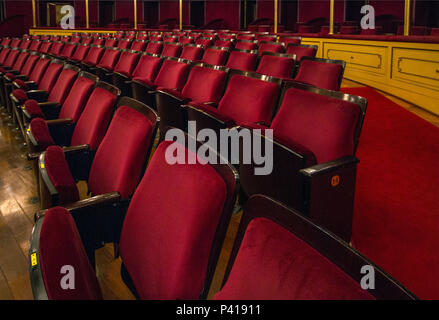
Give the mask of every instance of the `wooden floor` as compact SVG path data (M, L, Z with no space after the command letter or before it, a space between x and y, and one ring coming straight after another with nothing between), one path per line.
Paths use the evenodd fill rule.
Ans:
M25 156L26 150L18 133L10 124L8 116L2 112L0 116L0 300L9 299L33 299L32 295L28 273L27 255L29 246L29 240L33 225L33 214L39 207L35 185L34 174ZM96 255L97 263L97 273L103 293L105 299L135 299L120 279L120 259L113 259L113 247L108 245L98 250ZM233 216L229 228L211 288L209 298L220 288L225 269L240 219L240 213ZM385 95L390 99L396 102L404 108L439 127L439 117L391 96ZM361 85L351 81L343 81L343 87L357 87ZM85 183L79 183L79 187L82 197L85 197Z

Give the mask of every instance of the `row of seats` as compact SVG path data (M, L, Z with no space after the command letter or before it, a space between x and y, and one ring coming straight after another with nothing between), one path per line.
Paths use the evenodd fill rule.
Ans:
M3 86L13 89L11 97L17 119L21 119L38 176L39 192L43 208L69 204L70 213L63 208L56 207L38 215L31 242L30 259L34 293L36 298L101 298L101 293L93 270L94 250L103 242L112 242L120 245L120 253L123 261L122 278L136 296L145 299L193 299L206 297L236 197L238 172L228 164L169 165L164 157L172 141L163 141L157 148L143 175L158 123L157 114L145 104L127 97L118 99L120 89L98 79L102 68L79 63L75 66L68 61L34 53L29 55L24 65L35 56L29 77L19 71L3 76ZM148 97L162 119L183 115L183 119L196 121L198 130L205 128L217 129L237 124L251 129L272 127L276 144L288 152L274 159L274 174L261 183L249 168L258 165L239 166L239 174L244 193L251 198L247 203L245 216L258 193L262 193L287 203L291 197L300 201L295 210L287 209L309 224L323 225L349 242L352 210L345 210L351 204L357 160L354 156L365 112L365 99L263 75L202 64L144 54L146 69L156 68L155 80L126 78L134 97ZM237 257L228 282L218 297L279 298L359 298L388 297L383 293L362 291L358 284L360 270L337 269L341 267L334 256L327 264L328 252L309 241L301 250L307 257L312 250L322 251L309 261L337 276L314 275L326 284L324 292L308 287L307 294L295 294L295 290L276 290L276 281L266 281L266 288L252 292L239 289L256 279L244 279L242 272L250 259ZM287 219L286 225L280 226L264 222L254 233L271 238L270 232L275 232L291 245L295 236L302 240L306 235L295 233L287 227L291 220ZM66 264L75 265L79 291L66 291L59 288L59 267ZM377 269L392 296L411 298L410 294ZM79 201L76 180L86 180L93 198L84 203ZM301 264L289 274L291 280L307 277L308 269ZM330 240L347 250L346 254L359 258L357 253L336 237L330 236ZM283 180L278 175L290 176L304 175L307 185L302 187L288 178ZM309 190L305 199L301 198L302 191L283 198L285 190ZM335 174L343 184L339 187L327 183ZM275 201L267 200L270 206L265 213L277 211ZM264 264L257 264L253 270L255 274L266 268ZM107 71L103 75L118 80L117 73ZM168 128L160 125L162 140ZM273 261L283 256L282 251L273 251L278 254ZM118 62L134 61L127 56ZM327 221L337 216L334 226ZM186 154L195 151L182 146ZM302 218L304 214L311 218L312 222ZM294 247L286 246L286 253ZM182 189L182 180L188 184ZM69 113L72 118L62 119ZM5 71L12 70L4 64Z

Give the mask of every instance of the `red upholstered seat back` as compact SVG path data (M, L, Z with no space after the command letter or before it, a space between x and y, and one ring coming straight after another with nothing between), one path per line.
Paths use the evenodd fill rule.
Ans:
M26 61L29 56L29 53L27 52L22 52L17 58L13 66L12 65L12 69L17 71L21 71Z
M58 63L51 63L47 68L44 73L38 85L38 89L40 90L44 90L48 92L50 92L53 87L54 86L57 79L62 70L63 66L62 64Z
M161 63L161 59L158 57L154 57L146 55L142 55L140 58L138 63L132 75L133 79L138 78L146 79L150 81L153 81L158 73L160 69Z
M3 38L1 44L3 46L8 46L10 44L11 40L10 38Z
M275 222L263 217L254 219L249 223L229 277L223 289L215 295L215 299L234 300L333 300L348 300L365 299L369 300L375 298L367 291L362 289L358 283L337 266L306 243Z
M129 49L131 45L132 41L128 39L123 39L119 41L117 47L121 49Z
M93 89L95 82L90 79L86 77L78 77L75 82L69 91L67 97L62 105L59 115L60 119L66 118L70 118L75 122L77 122L82 112Z
M61 52L64 46L64 43L62 42L57 42L53 43L49 51L49 53L57 56L60 55Z
M94 38L91 44L99 46L103 45L105 41L105 39L101 38Z
M32 41L29 39L25 39L27 40L23 40L20 45L19 48L22 49L28 49Z
M48 146L55 145L55 142L54 142L49 130L46 120L41 118L33 118L30 123L29 128L34 138L38 145L40 150L45 150Z
M154 84L160 87L171 89L175 89L179 91L182 90L188 75L189 71L189 65L185 63L172 60L165 60L163 63L161 68L155 80L154 79Z
M52 42L45 41L45 43L44 41L40 47L40 52L43 53L49 53L50 49L52 45Z
M261 55L265 52L272 52L281 53L285 51L283 44L279 43L267 42L261 42L259 43L258 54Z
M153 125L146 115L126 106L121 106L117 110L113 118L102 142L99 146L91 168L88 184L90 191L95 195L118 191L124 199L131 196L140 180L142 171L151 142L154 129Z
M204 49L199 47L193 46L185 46L182 51L180 58L193 61L197 61L200 60L203 54Z
M60 54L61 57L66 58L70 58L73 56L74 52L77 47L78 46L72 43L66 43L62 50Z
M161 53L162 56L167 57L179 57L181 50L181 46L176 44L166 43L165 42L163 49L163 50Z
M0 64L3 64L7 58L11 50L12 49L7 48L3 48L0 53Z
M80 43L81 41L81 37L79 36L72 36L70 42L75 43Z
M161 42L149 42L145 51L145 52L153 54L160 54L161 52L163 47L163 43Z
M257 49L257 45L255 42L251 41L237 41L235 45L235 49L246 50L253 50Z
M79 200L79 193L77 188L76 183L71 173L62 148L58 146L48 146L45 152L44 161L46 170L50 180L58 193L58 200L60 204L65 204L74 202Z
M314 58L316 56L317 50L314 48L310 47L306 47L296 46L291 45L289 46L288 47L286 53L291 54L295 54L296 56L296 60L298 61L302 60L300 59L305 56Z
M223 114L233 119L237 124L241 124L245 122L250 123L264 122L265 123L271 123L273 111L277 98L279 90L279 86L277 84L261 80L240 75L234 75L230 80L225 93L218 106L218 110Z
M288 141L292 141L291 147L297 142L312 151L315 156L318 163L321 163L337 159L341 157L354 154L354 134L360 117L361 111L359 106L353 103L347 102L334 98L293 88L286 91L280 109L273 121L271 127L273 129L275 137L279 137L283 142L288 144Z
M85 63L91 65L95 65L98 63L102 56L105 50L105 48L101 47L90 47L89 51L88 51L87 55L84 60Z
M131 47L131 50L138 51L144 51L146 47L146 42L142 41L134 41Z
M123 226L120 245L122 259L141 299L198 299L203 287L211 246L227 196L227 188L223 179L210 165L194 164L168 164L165 158L166 151L172 142L165 141L157 148L144 176L131 201Z
M72 136L71 145L89 144L91 150L96 150L104 136L112 115L117 96L102 88L98 87L93 90L93 91L78 121Z
M257 57L256 54L244 52L236 51L231 51L230 55L226 64L226 66L232 69L235 69L245 71L252 71L254 70Z
M274 35L256 35L255 40L259 41L263 41L274 42L276 41L276 36Z
M228 51L224 50L220 50L212 48L207 48L204 53L202 60L202 62L213 65L218 65L223 66L226 62L228 55Z
M116 38L107 38L105 41L105 42L104 46L107 47L115 47L118 41Z
M29 76L33 69L39 59L40 58L36 55L29 55L28 59L26 61L21 70L21 74L24 75Z
M139 56L137 53L125 51L121 54L119 59L115 67L114 68L114 72L117 72L126 76L130 76L132 72L133 71Z
M237 36L237 40L253 40L255 37L255 35L251 34L240 34Z
M264 74L276 77L283 78L292 78L292 73L295 67L295 60L291 58L286 57L282 57L267 55L263 55L256 71L257 73Z
M33 42L32 40L31 46L30 44L29 50L32 51L38 52L42 43L41 41L35 40Z
M204 45L202 46L207 47L213 45L213 40L209 38L198 38L197 40L196 38L195 44L200 45Z
M87 44L87 45L92 43L93 42L93 38L91 37L85 37L79 42L82 44Z
M312 85L321 88L331 90L339 90L339 81L341 73L343 70L341 65L332 63L328 63L317 61L307 60L303 60L300 64L299 71L295 79L297 81Z
M34 82L39 83L39 82L44 74L50 62L50 60L46 58L41 58L36 62L35 66L32 71L32 72L29 77L29 80Z
M15 38L13 39L12 39L9 46L13 48L17 48L19 47L21 43L21 39Z
M20 53L20 51L18 50L11 50L9 53L9 54L3 64L3 66L12 67L14 64Z
M42 275L49 300L77 300L102 299L102 295L97 278L82 244L81 238L72 215L64 207L54 207L47 211L44 217L41 229L39 243L39 257ZM65 275L59 273L65 265L73 266L75 273L75 290L64 290L60 285L61 278Z
M214 42L214 46L226 48L230 48L233 47L233 42L229 40L223 39L219 39Z
M153 36L154 35L150 36L149 40L150 40L151 43L153 41L158 42L162 42L163 38L159 35Z
M48 97L48 101L52 102L56 102L62 105L70 91L75 80L77 76L77 72L73 70L69 69L64 69L60 74Z
M107 70L112 71L116 64L120 55L121 51L120 50L110 49L106 49L104 53L97 66L97 67L104 68Z
M181 43L183 45L187 44L191 44L195 42L194 38L188 37L180 37L179 39L179 43Z
M215 70L198 66L194 66L191 71L189 75L188 79L182 91L182 94L193 101L200 103L204 103L211 102L218 103L224 90L225 85L227 76L226 72L218 70Z
M78 45L76 49L71 57L72 60L77 61L83 61L89 51L90 47L85 45Z

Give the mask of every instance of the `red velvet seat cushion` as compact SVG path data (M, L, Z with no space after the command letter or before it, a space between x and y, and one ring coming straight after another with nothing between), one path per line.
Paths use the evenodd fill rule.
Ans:
M117 72L122 74L126 76L130 76L132 72L133 71L138 58L138 54L129 52L123 52L116 65L113 72Z
M39 117L40 118L45 118L45 116L38 103L36 100L28 100L24 102L24 107L27 113L33 118Z
M208 64L215 65L219 65L221 66L225 64L228 56L228 52L225 50L219 50L211 48L207 48L203 56L202 61Z
M238 124L245 122L261 122L269 124L271 121L274 105L278 94L279 88L275 83L273 83L240 75L234 75L230 80L225 93L218 106L218 110L224 115L233 119Z
M71 173L62 148L58 146L48 146L45 152L44 160L46 169L49 177L53 185L58 192L59 202L61 204L65 204L77 201L79 200L79 193L77 188L76 183Z
M101 56L105 49L101 47L90 47L90 48L83 62L89 65L91 65L93 66L97 64Z
M16 79L16 75L11 73L6 73L5 76L11 80L15 80Z
M171 89L175 89L181 91L186 81L187 76L189 71L189 66L188 64L172 60L165 60L155 80L154 79L154 84L158 87L162 87Z
M188 78L187 82L182 91L183 95L193 101L203 103L211 102L218 103L221 98L225 85L227 75L225 72L217 70L196 66L192 68L192 69Z
M180 58L193 61L197 61L201 59L202 56L204 51L202 48L193 46L185 46L182 51Z
M255 63L257 58L256 54L246 53L247 52L232 51L226 64L226 66L232 69L235 69L245 71L253 71L255 67Z
M97 65L97 67L105 69L109 71L113 70L118 60L121 51L117 50L107 49L101 59Z
M72 136L71 145L75 145L88 144L91 150L96 150L103 138L111 118L114 105L116 101L116 96L108 91L98 87L94 89L78 121Z
M284 48L282 44L278 43L260 43L258 50L258 54L261 55L262 55L263 52L271 52L280 53L284 52Z
M150 42L149 42L145 51L145 52L153 54L160 54L162 50L163 46L162 43Z
M79 232L71 215L65 208L59 207L55 207L48 210L45 215L40 234L39 245L39 256L42 275L49 300L75 300L102 299L102 295L97 278L84 250ZM65 275L60 272L63 266L72 266L74 270L75 290L63 290L60 284L62 279Z
M26 91L22 89L14 89L12 93L16 99L17 98L21 103L23 103L28 99L27 96ZM14 81L18 84L17 82L18 80Z
M315 86L321 88L331 90L339 90L339 81L340 75L342 71L342 66L338 64L321 62L320 61L304 60L300 64L299 71L295 79L297 81Z
M257 44L253 42L241 41L237 41L235 45L235 49L246 50L253 50L257 49Z
M344 156L353 155L354 149L354 134L360 115L360 109L358 105L352 103L306 91L290 88L286 93L279 111L273 121L271 127L274 131L274 135L286 142L290 141L297 142L312 151L316 158L318 163L321 163L337 159Z
M229 41L222 39L218 40L216 40L214 44L214 46L226 48L230 48L233 47L233 42L231 41Z
M59 119L64 119L68 118L73 120L73 122L77 122L82 112L93 89L95 82L85 77L79 77L75 82L69 92L67 97L62 105L59 115Z
M300 59L305 56L314 58L316 55L317 51L315 48L305 47L295 46L289 45L286 52L289 54L295 54L296 56L296 60L298 61L302 60Z
M165 141L159 145L149 165L146 173L134 195L125 218L120 241L121 256L141 299L198 299L203 287L211 246L227 195L226 185L223 179L210 165L197 164L168 164L165 155L173 142ZM183 157L189 157L189 152L180 145Z
M36 55L30 55L26 61L21 71L21 73L22 75L29 76L37 62L38 58L38 56Z
M161 63L162 62L160 58L144 55L139 59L138 63L132 74L133 79L137 80L144 79L151 81L154 81L160 69Z
M95 195L118 191L124 199L131 196L140 179L141 171L146 160L147 151L150 146L153 130L152 122L143 114L131 108L124 106L120 106L116 112L113 118L105 136L97 151L91 168L88 185L90 191Z
M295 66L295 60L291 58L284 57L280 57L268 55L263 55L256 71L257 72L263 74L281 78L291 78L293 70Z
M209 39L202 39L198 38L195 42L195 44L199 45L203 45L205 47L211 46L213 44L213 40Z
M45 120L41 118L34 118L36 119L32 119L30 123L29 128L34 138L38 145L40 150L45 150L48 146L55 145L55 143L50 134L48 126Z
M50 92L57 80L59 75L62 71L63 65L59 63L51 63L47 68L44 73L44 74L41 79L41 80L38 84L38 88L39 90L43 90L47 92Z
M274 222L265 218L255 218L248 226L228 280L222 290L215 295L215 299L233 300L237 299L241 300L333 300L370 300L374 298L370 293L362 289L358 283L334 264L310 246L282 227Z
M180 54L181 50L181 46L177 45L169 44L165 44L161 53L162 56L169 57L178 57Z

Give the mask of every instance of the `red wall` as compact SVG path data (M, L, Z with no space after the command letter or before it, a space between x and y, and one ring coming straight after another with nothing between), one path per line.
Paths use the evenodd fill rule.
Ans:
M9 18L18 15L24 15L24 22L25 23L21 22L17 25L13 25L16 23L11 23L7 26L12 30L17 30L17 33L20 34L27 33L29 29L33 24L32 1L30 0L23 0L19 1L4 1L5 11L5 18Z
M130 21L134 21L134 2L131 0L116 0L115 3L115 20L126 18L130 19L128 20ZM138 5L141 2L139 1ZM138 10L140 9L139 7Z
M222 18L225 22L225 28L232 29L239 29L240 25L240 4L239 0L218 1L216 0L207 0L205 4L205 22L208 23L213 20Z
M177 19L177 23L179 23L179 1L177 0L162 0L159 4L159 22L168 19L173 19L171 18ZM183 2L183 24L189 24L189 3L187 2Z

